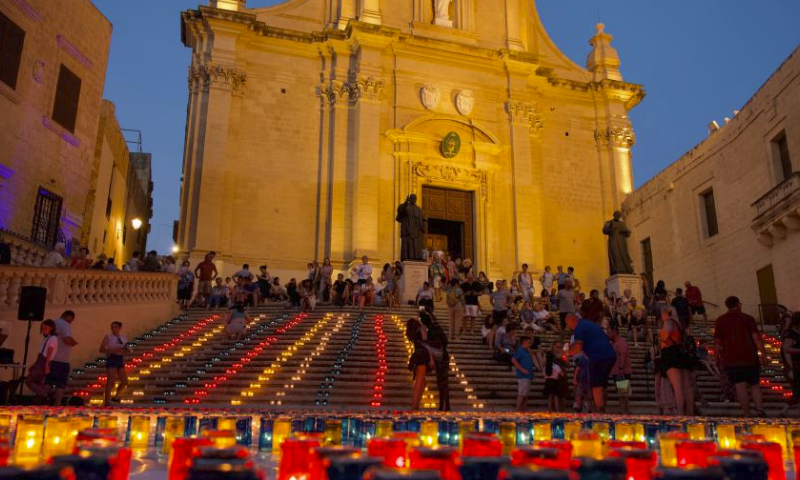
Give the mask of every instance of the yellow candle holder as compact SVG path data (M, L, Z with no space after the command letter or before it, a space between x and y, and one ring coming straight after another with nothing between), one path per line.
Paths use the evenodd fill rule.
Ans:
M467 420L460 421L458 426L459 444L459 450L461 450L463 446L463 440L467 434L475 432L475 426L473 421Z
M393 430L393 422L389 420L379 420L376 425L376 438L388 438L392 436Z
M94 422L91 417L82 415L69 416L69 426L70 430L68 439L69 451L73 450L75 446L77 435L82 431L92 428Z
M45 422L45 433L42 448L42 455L45 460L55 456L65 455L71 453L70 443L70 423L68 418L64 417L48 417Z
M592 425L592 431L598 434L602 442L606 442L610 439L611 435L610 434L610 425L605 422L594 422Z
M537 441L548 441L552 439L552 432L551 423L547 422L542 422L533 424L534 440Z
M573 457L587 457L597 459L602 459L603 455L603 443L598 432L588 430L584 430L576 433L571 441L573 448Z
M716 428L717 434L717 442L720 449L734 449L738 448L738 442L736 436L736 430L734 425L730 424L718 424Z
M215 448L224 449L235 447L237 443L236 434L234 431L228 430L204 430L202 436L212 441Z
M577 433L581 431L582 427L582 422L572 421L574 422L566 422L564 425L564 440L571 440Z
M150 417L146 416L140 416L132 415L129 419L130 432L129 439L129 445L132 450L138 452L146 451L149 444L150 422Z
M623 422L619 422L615 424L615 439L619 441L634 441L634 429L633 424Z
M697 423L693 423L687 424L687 432L689 435L690 440L706 440L708 437L705 424L699 422Z
M500 424L499 432L499 436L503 447L503 455L509 455L512 450L516 447L516 424L512 422L505 422Z
M420 431L421 441L423 446L428 447L433 447L439 445L438 438L438 422L429 420L422 422Z
M10 428L11 426L12 419L12 415L8 414L0 414L0 427Z
M788 455L789 447L787 439L787 433L786 426L781 424L759 424L751 427L751 433L758 435L763 435L767 441L777 443L781 445L784 457Z
M676 442L681 440L688 439L688 434L680 432L676 432L667 432L659 435L660 455L662 465L668 467L676 467L677 465Z
M634 437L634 441L646 442L647 440L644 429L644 425L640 423L634 423L633 425Z
M342 446L342 424L341 420L325 420L324 440L324 444L328 446Z
M181 438L184 436L185 422L183 417L167 417L164 432L164 439L162 449L162 453L166 455L170 453L172 449L172 444L176 438Z
M118 429L118 420L117 416L111 415L102 415L97 417L97 428L106 429Z
M227 417L225 418L218 418L217 422L217 426L216 430L221 431L231 431L235 432L237 429L237 418Z
M24 465L38 464L42 453L44 429L44 416L29 416L27 417L18 418L14 446L13 455L14 463L20 465Z
M281 446L284 441L291 436L291 419L279 418L273 422L273 442L272 453L275 455L280 455L281 451Z

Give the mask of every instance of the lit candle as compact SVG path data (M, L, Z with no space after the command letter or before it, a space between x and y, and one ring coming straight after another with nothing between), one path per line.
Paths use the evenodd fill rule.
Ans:
M463 442L466 435L475 432L475 422L470 420L463 420L458 423L458 443L459 449L463 449Z
M768 480L768 466L763 458L754 458L750 456L732 455L723 457L714 456L709 459L709 465L714 466L719 466L726 475L728 480Z
M533 424L534 438L536 441L551 440L552 438L552 429L550 423L542 422Z
M596 432L585 430L577 433L573 436L572 443L574 448L572 453L576 457L584 457L596 459L601 459L603 447L600 437Z
M736 430L734 425L730 424L718 424L716 428L718 446L722 449L733 449L737 448Z
M199 454L197 449L201 447L208 447L213 445L212 440L205 438L176 438L173 442L169 456L168 467L168 480L184 480L188 473L193 456L197 456Z
M543 468L562 469L569 469L569 458L565 460L561 450L554 448L528 447L522 447L514 450L511 455L511 462L513 466L521 466L532 465Z
M698 422L694 423L687 424L687 431L690 440L704 440L707 438L706 429L706 424Z
M149 443L150 421L150 417L148 416L131 415L129 419L129 436L129 445L132 450L140 452L147 450Z
M713 441L705 440L679 440L675 442L675 451L677 459L677 465L680 467L692 466L701 467L708 467L708 458L716 452L716 445Z
M161 454L169 454L175 439L183 437L185 432L185 421L183 417L174 416L166 417L166 422L164 432L164 437Z
M325 420L324 437L324 444L330 446L337 446L342 445L342 422L339 420Z
M260 423L258 446L258 451L263 452L272 451L273 420L267 416L261 418Z
M10 443L4 440L0 445L0 467L4 467L8 466L11 455L13 450Z
M291 420L286 418L279 418L274 420L272 438L272 453L278 456L281 452L281 446L284 441L291 436Z
M44 431L44 418L41 416L27 416L18 418L14 446L14 463L25 465L39 462L42 451L42 442Z
M499 432L500 440L503 446L503 455L508 455L512 449L516 447L516 424L511 422L504 422L500 424Z
M236 434L234 430L206 430L202 432L202 437L210 440L215 448L220 448L222 449L235 447L237 443L236 440Z
M768 480L786 480L785 470L783 465L782 448L779 443L762 441L742 441L741 448L747 450L753 450L761 452L769 468Z
M609 457L614 458L622 458L626 464L627 474L626 480L651 480L652 476L652 469L656 467L657 463L657 457L656 452L647 449L629 448L626 447L622 448L611 448L609 451Z
M536 442L535 446L541 448L556 448L559 452L558 462L559 468L568 468L572 458L573 446L571 441L563 440L552 440L548 441Z
M216 424L217 422L216 431L228 431L235 432L237 429L237 419L232 417L226 417L224 418L218 418Z
M106 429L118 429L118 420L117 416L113 415L101 415L96 417L95 428Z
M393 422L389 420L378 420L376 426L376 438L388 438L392 436L393 430Z
M70 423L67 417L48 417L45 422L45 431L43 445L43 458L46 460L54 456L66 455L71 452L70 447Z
M326 472L327 466L326 462L331 459L348 456L354 457L360 455L361 450L355 447L332 446L328 447L320 447L312 449L310 474L309 480L326 480L327 476Z
M400 438L374 438L367 443L367 451L369 456L383 459L383 465L390 468L405 468L407 447L405 441Z
M410 431L400 431L393 434L392 438L398 439L402 439L406 444L408 449L409 449L421 446L421 442L419 433Z
M660 434L659 437L659 441L661 464L667 467L677 467L677 458L675 445L676 441L684 440L688 440L688 434L685 433L672 431Z
M468 433L463 439L462 455L466 457L497 457L503 455L503 445L499 439L494 434L484 433Z
M598 434L602 442L608 441L610 437L610 427L609 423L605 422L594 422L592 425L592 431Z
M439 428L438 423L434 421L429 420L422 422L420 430L420 435L421 441L423 446L427 447L431 447L438 446L439 442L438 441Z
M582 422L572 421L564 423L564 440L572 440L577 433L581 431L582 427Z
M758 435L763 435L766 441L777 443L781 445L784 454L788 456L788 450L787 431L785 426L780 424L759 424L751 427L751 433Z
M307 480L310 476L310 470L312 453L312 449L320 446L320 443L316 438L288 438L281 444L281 456L277 480L289 480L293 478L296 480Z
M410 468L417 470L434 470L439 472L443 480L459 480L459 473L457 465L458 452L455 448L449 447L441 447L435 448L419 447L411 450L409 457Z
M625 442L634 440L634 433L633 424L629 423L622 422L618 422L615 426L615 439L619 441L625 441Z

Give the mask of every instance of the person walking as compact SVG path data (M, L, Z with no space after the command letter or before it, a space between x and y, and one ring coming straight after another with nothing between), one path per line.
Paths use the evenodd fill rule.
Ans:
M463 318L465 302L463 290L461 288L457 279L453 279L450 283L446 296L446 301L448 312L448 332L452 340L457 340L459 336L463 337L464 333Z
M704 321L708 321L708 317L706 311L701 290L696 286L687 281L683 284L686 288L685 295L689 302L691 309L691 316L698 314L701 315Z
M69 378L71 349L78 344L73 337L71 325L75 320L76 316L74 311L67 310L54 322L55 326L55 333L58 338L58 347L52 360L50 366L50 372L47 378L47 384L54 386L54 406L60 407Z
M515 371L518 385L518 390L516 404L517 411L522 412L526 411L527 401L530 391L530 385L534 377L534 364L533 355L530 349L533 340L528 336L523 336L520 340L520 345L515 351L511 359L511 363Z
M436 377L437 388L439 395L439 411L450 411L449 374L449 363L450 357L447 349L448 343L448 339L443 330L432 313L420 312L420 320L426 332L425 348L429 351L433 363L433 367Z
M58 339L56 335L56 327L53 320L48 319L41 323L40 329L43 339L38 351L38 354L34 364L30 367L25 383L27 387L35 393L34 404L38 405L44 403L49 395L52 387L46 381L51 371L52 362L58 349Z
M626 339L621 335L617 329L611 329L609 337L616 355L616 361L611 371L611 375L614 380L619 398L620 408L620 414L629 414L629 406L630 382L632 371L632 367L629 352L629 345Z
M587 367L596 413L604 413L606 404L606 390L611 370L616 362L616 354L606 334L598 324L589 320L579 319L576 314L572 313L567 315L565 320L567 327L573 330L574 341L567 354L573 356L584 353L588 359Z
M561 397L563 393L562 378L564 377L564 373L556 361L556 353L561 353L555 351L555 345L550 350L545 353L544 368L545 381L544 388L544 395L548 401L548 409L552 412L561 412Z
M754 318L742 312L740 300L735 296L730 296L724 301L728 311L716 320L714 332L715 352L721 359L723 367L730 381L735 387L737 398L746 417L750 415L750 399L754 403L756 416L766 417L763 407L763 399L759 384L760 372L760 366L766 364L767 360L766 351ZM761 357L759 361L759 352Z
M675 308L668 306L661 309L661 316L662 326L659 332L659 344L661 353L660 362L661 375L667 377L672 387L674 393L678 415L694 416L694 392L692 386L691 372L692 366L689 362L688 352L683 347L687 334Z
M112 401L118 403L123 392L128 385L128 381L124 359L124 355L128 350L126 337L121 334L122 323L118 321L111 322L111 334L107 334L102 340L99 351L106 354L106 367L107 377L104 396L104 406L109 407ZM112 392L117 381L119 382L116 392L112 397Z
M465 315L464 313L465 326L469 331L470 334L474 333L475 320L479 315L479 298L483 291L483 287L481 283L477 282L472 274L470 274L461 286L465 299ZM451 278L458 280L456 276Z
M518 284L525 301L533 301L534 297L533 286L533 278L528 270L529 268L528 264L524 263L526 264L522 264L522 270L518 276Z
M332 281L333 267L329 258L323 258L323 263L319 270L319 282L318 301L327 303L331 300L330 290L332 286Z
M218 276L217 266L213 263L211 254L206 254L203 261L197 265L194 271L194 276L198 278L198 285L196 299L199 307L206 307L212 292L212 283Z
M692 308L690 302L687 297L685 297L681 288L676 288L675 295L671 302L671 306L675 308L679 319L684 329L688 331L692 316Z
M413 386L412 390L411 411L419 411L421 401L426 385L426 376L429 370L431 370L432 360L428 351L423 344L427 338L427 333L419 319L415 318L411 318L407 321L405 335L407 340L414 345L414 349L409 359L408 368L412 373Z
M572 287L572 283L567 280L563 287L559 288L557 295L558 310L561 330L563 331L567 325L566 320L567 316L571 314L574 315L576 311L574 291Z

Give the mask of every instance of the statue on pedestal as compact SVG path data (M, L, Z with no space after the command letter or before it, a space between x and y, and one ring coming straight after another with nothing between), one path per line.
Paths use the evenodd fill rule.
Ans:
M396 221L401 224L401 260L424 261L423 250L423 236L426 230L427 225L427 221L421 208L416 205L417 198L415 194L411 194L407 198L405 202L398 207L397 212Z
M449 11L450 5L453 0L434 0L434 24L441 26L452 27L453 22L450 17Z
M603 227L603 233L608 236L608 252L610 271L611 276L619 274L632 274L633 270L632 261L628 251L627 243L627 239L632 233L621 219L622 215L620 211L615 211L612 219L606 222Z

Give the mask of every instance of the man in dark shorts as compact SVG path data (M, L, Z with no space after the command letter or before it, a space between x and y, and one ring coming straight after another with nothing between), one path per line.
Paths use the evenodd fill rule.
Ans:
M461 286L461 288L464 293L465 304L464 321L465 322L464 329L468 330L471 334L474 330L475 320L479 314L479 297L483 290L483 286L475 280L473 274L469 273L465 282Z
M566 324L574 333L574 341L568 352L568 355L577 355L582 352L587 356L589 377L592 395L597 413L605 413L606 389L612 368L616 362L616 353L608 337L600 325L587 319L579 319L576 314L571 313L566 316Z
M683 290L680 288L676 288L675 293L675 297L672 299L671 306L675 308L678 315L678 318L682 324L684 330L688 330L692 315L692 308L688 298L683 295Z
M688 280L684 284L686 288L685 295L689 303L691 310L691 315L702 315L705 322L708 318L702 297L702 293L698 287L693 285Z
M763 342L757 328L755 319L741 311L741 303L737 297L733 296L727 298L725 302L728 311L717 319L714 332L715 354L722 359L722 365L729 380L735 387L737 398L746 417L750 415L750 395L755 406L755 412L760 417L766 417L762 404L762 395L759 384L760 370L760 364L766 364L767 358ZM759 351L762 355L759 361Z
M75 319L75 312L68 310L63 313L59 319L55 320L56 330L56 334L58 338L58 349L50 365L50 372L47 377L46 383L54 387L54 406L58 407L61 406L62 399L69 379L71 350L77 343L72 335L71 325Z
M197 300L201 307L205 307L212 292L212 283L218 275L216 266L212 260L212 256L210 253L205 255L204 261L198 264L194 272L199 281L198 283Z

